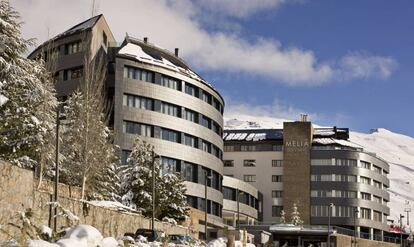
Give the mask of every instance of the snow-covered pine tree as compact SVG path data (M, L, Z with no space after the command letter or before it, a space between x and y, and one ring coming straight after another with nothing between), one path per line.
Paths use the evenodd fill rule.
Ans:
M152 165L155 165L154 169L156 176L156 192L157 190L156 198L159 197L161 189L161 171L159 162L153 162L153 146L137 138L136 138L133 149L127 160L127 164L121 167L120 177L121 179L121 193L122 203L138 210L141 210L144 215L152 215Z
M303 224L303 222L300 217L300 214L297 207L296 203L294 203L292 208L291 219L291 223L297 226L302 226Z
M154 163L155 177L155 204L156 206L155 217L160 220L167 218L178 220L183 220L187 214L186 199L185 194L186 190L180 175L169 173L163 175L161 166L157 158L153 164L153 146L136 138L134 146L126 165L122 166L121 173L121 188L122 202L126 205L137 209L141 209L142 213L146 216L152 216L152 166Z
M281 210L280 215L280 223L282 224L286 224L286 214L284 210Z
M163 175L162 180L163 188L160 200L160 206L162 206L157 208L156 216L157 215L159 219L164 219L165 217L174 219L175 220L184 220L188 213L187 201L185 196L186 190L183 180L180 174L176 173L168 173Z
M53 88L50 82L50 75L46 70L43 63L39 61L32 61L20 56L27 51L28 46L33 44L33 40L24 40L21 36L20 30L21 26L19 14L11 7L8 1L0 1L0 42L1 46L0 62L0 158L11 161L13 163L24 166L31 166L38 165L42 159L45 163L52 155L53 149L45 148L50 143L50 139L53 135L54 117L54 112L57 104Z

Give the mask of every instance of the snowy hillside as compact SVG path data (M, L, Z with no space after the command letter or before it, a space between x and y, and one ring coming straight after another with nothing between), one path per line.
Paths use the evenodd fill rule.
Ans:
M366 151L375 153L390 164L390 172L389 176L390 182L390 201L389 206L391 210L391 214L389 218L396 222L400 213L404 214L404 209L408 200L411 206L414 214L414 138L407 136L395 133L385 129L377 129L368 134L350 131L350 141L363 146ZM225 129L269 128L283 128L283 122L292 120L286 120L269 117L260 117L244 115L236 118L225 116ZM414 215L410 215L413 220L409 223L414 226ZM338 126L342 128L347 126Z

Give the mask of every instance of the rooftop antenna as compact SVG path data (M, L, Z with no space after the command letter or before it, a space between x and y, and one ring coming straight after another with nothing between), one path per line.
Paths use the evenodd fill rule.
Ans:
M92 18L95 14L95 1L97 0L92 0L91 16Z

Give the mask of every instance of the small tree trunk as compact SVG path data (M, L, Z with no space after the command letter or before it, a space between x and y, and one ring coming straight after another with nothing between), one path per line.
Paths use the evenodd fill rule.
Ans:
M44 167L43 163L43 159L40 163L39 179L37 187L38 190L39 188L40 190L42 181L43 175L43 165Z
M81 199L84 200L85 194L86 180L86 176L83 176L82 183L82 188Z

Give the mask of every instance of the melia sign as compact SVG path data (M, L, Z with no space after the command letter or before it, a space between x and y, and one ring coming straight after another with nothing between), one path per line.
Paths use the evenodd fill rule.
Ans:
M286 151L291 152L302 152L308 150L310 146L308 138L303 140L286 140L285 143L285 147Z

